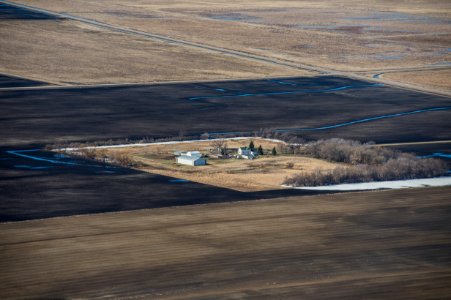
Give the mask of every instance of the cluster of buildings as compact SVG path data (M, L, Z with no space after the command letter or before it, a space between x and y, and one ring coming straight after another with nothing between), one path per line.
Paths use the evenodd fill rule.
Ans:
M185 152L177 151L173 153L176 155L176 162L179 164L194 166L199 166L206 165L206 158L198 151L189 151ZM233 157L245 159L249 159L251 160L256 158L259 154L257 149L252 149L248 147L241 147L237 149L236 155L231 156Z

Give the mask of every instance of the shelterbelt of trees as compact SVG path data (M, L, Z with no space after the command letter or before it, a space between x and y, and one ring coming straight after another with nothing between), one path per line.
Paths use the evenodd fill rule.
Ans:
M291 186L319 186L346 183L354 183L378 181L400 180L422 178L429 178L447 175L448 169L447 164L441 160L437 159L416 157L415 155L381 147L377 147L370 143L363 144L357 141L340 139L328 139L309 143L302 147L301 153L305 155L330 161L349 164L344 166L339 166L332 170L318 170L308 173L299 173L285 179L284 184Z

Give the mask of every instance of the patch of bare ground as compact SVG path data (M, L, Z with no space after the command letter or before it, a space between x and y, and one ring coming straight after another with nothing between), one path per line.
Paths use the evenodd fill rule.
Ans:
M280 151L282 144L265 140L253 139L256 148L261 145L267 154L252 160L232 158L224 159L211 157L207 159L208 166L189 166L176 164L174 151L200 151L205 155L211 155L212 142L183 143L166 145L154 145L143 147L125 148L114 148L106 150L106 156L114 157L125 156L138 163L137 169L152 173L236 190L246 192L280 189L286 177L301 172L312 172L319 169L324 170L332 170L340 164L307 157L291 155L279 155L273 156L269 153L274 146ZM235 149L249 145L250 140L241 140L239 141L227 141L227 148ZM104 150L100 150L103 156Z
M2 284L0 295L3 299L24 298L107 298L198 299L238 298L260 299L265 298L282 299L381 299L385 298L408 299L438 299L450 294L451 230L448 222L451 217L450 188L424 188L402 190L284 198L261 201L203 205L80 216L0 224L0 280Z
M152 41L141 37L114 32L78 22L72 21L25 21L9 20L0 22L0 73L12 74L29 78L33 78L56 84L62 84L81 83L86 84L173 81L192 81L237 78L248 78L302 74L307 75L301 71L297 72L285 68L203 51L196 49Z
M395 72L385 73L382 77L392 80L417 85L421 87L434 87L438 90L441 90L449 92L451 91L451 69L444 70L434 70L424 71L402 72Z

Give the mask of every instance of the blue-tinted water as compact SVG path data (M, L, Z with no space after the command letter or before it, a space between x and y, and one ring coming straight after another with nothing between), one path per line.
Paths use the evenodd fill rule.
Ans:
M281 91L273 92L249 93L241 93L233 94L219 95L197 96L188 98L188 100L192 101L208 99L230 98L243 97L267 96L276 95L285 95L307 93L324 93L344 90L351 89L356 89L368 87L380 87L385 86L382 84L376 84L351 85L344 86L324 89L318 90L313 89L303 90ZM284 82L287 84L289 83Z
M52 166L38 166L22 165L14 165L14 168L28 169L35 170L43 170L52 168Z
M331 129L363 123L384 119L393 118L409 115L412 115L422 113L437 111L444 111L451 110L451 106L446 107L439 107L420 109L412 111L390 114L377 116L350 121L331 125L327 125L318 127L306 128L298 128L276 129L273 131L283 133L285 132L308 131L318 131ZM241 134L243 132L212 132L208 134L215 135Z
M451 159L451 154L439 153L432 153L434 154L420 156L418 157L425 158L444 158Z
M191 181L184 179L183 179L172 179L167 182L172 183L187 183Z

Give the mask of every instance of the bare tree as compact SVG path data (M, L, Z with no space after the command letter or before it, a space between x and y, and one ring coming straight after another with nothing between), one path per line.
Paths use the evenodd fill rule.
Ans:
M212 151L215 153L222 154L222 155L226 154L227 150L227 142L223 139L219 139L211 141L210 146L212 147Z
M206 132L204 133L200 136L200 139L204 140L208 140L210 135L208 135L210 134Z
M448 171L447 164L441 160L435 159L422 159L414 157L405 156L395 159L391 159L383 164L375 165L355 165L348 167L338 167L332 170L322 170L318 169L310 173L299 173L285 179L284 183L289 185L298 186L316 186L346 183L357 183L362 182L399 180L419 178L429 178L446 175Z

